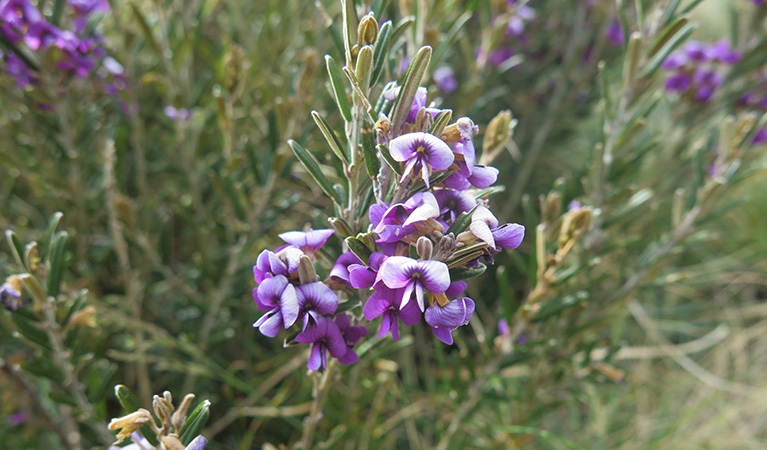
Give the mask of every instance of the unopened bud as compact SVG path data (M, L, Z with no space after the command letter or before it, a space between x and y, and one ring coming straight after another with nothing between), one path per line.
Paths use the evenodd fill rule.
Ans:
M186 420L188 411L195 396L195 395L190 393L185 396L175 413L172 416L171 421L176 431L180 431L183 425Z
M483 156L481 164L490 164L504 148L512 137L515 123L510 110L504 110L497 114L490 122L487 126L483 142Z
M129 437L132 433L136 431L144 425L152 422L152 417L148 410L142 408L128 415L118 418L112 419L108 425L108 430L119 430L116 436L116 444Z
M366 45L373 45L376 41L379 29L379 26L372 12L370 12L361 19L358 28L358 40L360 47Z
M568 242L580 236L587 230L591 220L592 214L592 209L589 207L584 207L570 211L564 214L559 236L559 245L561 249L566 246Z
M77 312L73 314L69 322L68 327L70 328L81 327L79 326L93 328L97 326L95 318L96 314L96 309L91 305L90 305Z
M354 235L351 229L349 226L342 218L333 217L328 220L331 226L342 239Z
M176 434L171 434L162 438L162 444L164 449L171 450L185 450L185 447Z
M299 259L299 264L298 271L299 281L302 285L314 282L318 280L314 265L311 259L306 255L302 255Z
M432 241L428 238L422 235L417 241L416 245L416 249L420 259L424 260L428 260L432 258L434 249Z
M551 224L561 215L561 193L554 191L547 194L541 201L542 218L541 222L545 224Z
M243 85L244 79L246 60L244 51L239 46L234 46L224 58L224 86L230 94L234 95L239 89Z
M449 125L445 128L441 136L444 141L449 142L469 141L473 136L479 132L479 128L469 117L462 117L457 120L456 123Z

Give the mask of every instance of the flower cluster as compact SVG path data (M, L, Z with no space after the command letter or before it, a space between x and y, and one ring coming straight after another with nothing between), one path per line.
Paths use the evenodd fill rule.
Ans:
M330 222L345 238L345 251L338 255L326 281L319 281L315 268L317 253L335 231L331 230L293 231L279 235L286 244L273 251L265 250L257 258L254 274L258 287L252 292L257 306L266 313L254 324L265 336L275 337L281 329L300 328L295 342L313 345L307 366L313 370L325 367L328 353L346 365L359 359L352 347L368 332L361 326L354 326L347 312L337 313L340 297L360 296L363 300L362 317L369 321L380 320L378 338L390 334L394 340L399 340L401 323L409 327L424 322L440 341L453 344L452 331L469 322L475 310L475 301L464 294L467 285L464 279L481 274L497 252L519 246L524 236L524 226L515 223L501 224L491 211L485 198L500 172L495 168L479 164L472 138L479 128L466 116L449 125L444 119L451 113L427 104L427 88L418 88L409 107L402 111L403 123L392 123L387 116L404 91L394 85L382 93L376 135L382 167L374 181L375 198L367 209L367 221L359 226L364 232L354 236L348 223L337 217Z
M530 22L536 18L536 11L528 5L526 1L512 0L507 0L506 5L506 11L498 16L498 20L501 21L504 29L504 39L490 50L486 52L482 49L479 50L478 59L483 60L488 64L497 67L502 67L506 65L509 60L515 56L518 52L514 45L522 45L527 44L529 38L526 32L527 26Z
M78 78L84 78L100 67L111 82L108 90L119 90L123 83L122 68L114 59L107 57L103 45L103 36L92 32L87 25L92 14L110 10L107 0L68 0L69 14L73 20L73 30L60 28L51 23L29 0L1 0L0 5L0 36L14 48L0 52L0 57L5 67L5 71L13 77L20 88L40 82L31 65L33 61L20 57L31 50L38 62L48 63L67 76Z
M740 58L740 54L731 48L725 40L709 45L696 41L688 41L683 49L673 52L664 62L662 67L672 73L665 82L666 91L674 92L698 102L707 102L724 80L723 72L727 66L733 66Z
M750 81L752 88L741 96L739 100L739 106L752 110L760 111L762 114L767 112L767 72L763 71L758 71ZM751 144L756 145L767 143L767 127L762 127L756 131L752 138Z

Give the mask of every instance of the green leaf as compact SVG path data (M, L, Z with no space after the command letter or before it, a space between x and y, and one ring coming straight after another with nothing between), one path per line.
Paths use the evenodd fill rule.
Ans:
M343 117L346 122L351 122L352 118L351 109L345 88L343 82L343 77L341 71L333 59L330 55L325 55L326 65L337 106Z
M471 11L465 11L462 15L458 17L443 38L441 39L434 52L433 63L434 64L441 62L443 56L449 48L453 45L457 35L464 27L468 21L473 15Z
M399 133L406 118L430 61L432 52L431 47L425 46L418 50L407 70L404 80L394 105L392 116L392 129L394 133Z
M210 400L204 400L192 411L185 421L179 434L180 439L184 445L188 445L195 437L199 435L208 419L210 414Z
M341 207L344 205L343 199L333 187L333 185L328 178L324 175L316 158L308 151L293 140L289 140L288 143L296 156L312 177L317 182L324 193L334 200L335 203Z
M452 281L456 281L468 279L476 277L484 273L487 267L484 264L480 263L478 267L474 268L455 268L449 269L450 279Z
M372 253L371 249L360 239L357 237L349 236L344 241L352 252L366 265L368 265L369 259Z
M136 3L132 1L129 5L134 15L138 21L139 25L143 32L145 37L158 58L164 59L163 52L161 47L158 42L155 38L153 34L152 30L148 22Z
M681 28L690 21L685 17L679 17L674 23L666 27L658 36L653 43L648 52L648 56L652 57L654 55L661 49L663 45L667 43Z
M691 24L688 23L683 26L672 36L670 36L668 40L648 62L642 72L641 77L646 78L652 76L669 54L673 51L691 34L695 27Z
M364 160L368 175L372 178L374 178L378 175L381 165L381 163L377 152L375 138L375 132L372 127L366 122L361 131L361 140Z
M43 330L38 327L37 323L28 318L22 314L15 313L10 316L16 327L16 331L22 336L31 342L36 344L47 350L51 350L52 346L48 336Z
M391 41L392 31L392 25L391 21L386 21L381 27L373 49L373 71L370 80L369 86L372 87L378 80L383 72L385 65L386 57L389 51L389 46Z
M400 163L393 159L387 147L380 143L377 147L380 154L384 160L391 168L397 175L402 175L402 169Z
M434 120L434 123L430 132L429 133L440 138L444 130L450 121L452 117L452 110L448 109L443 109L437 116Z
M25 266L23 260L22 255L24 255L24 247L16 235L12 230L6 230L6 237L9 247L14 258L20 270L28 270Z
M348 159L342 149L344 147L323 117L316 111L311 112L312 117L326 140L333 153L341 160L343 164L348 164Z
M21 368L27 372L37 376L45 378L58 383L63 383L66 379L66 377L62 370L54 364L49 355L43 355L41 356L32 358L25 361L21 364Z
M54 234L63 215L63 212L55 212L51 218L48 225L43 239L41 245L41 251L46 253L46 260L50 260L52 249L51 245Z
M585 292L579 292L574 295L568 295L561 299L552 299L544 303L539 311L531 320L531 322L536 323L541 322L551 317L559 315L566 310L579 305L588 300L588 294Z
M59 294L64 268L64 252L66 243L68 236L67 232L62 231L55 234L54 238L53 238L50 261L50 272L48 276L47 285L49 295L55 297Z
M467 229L471 223L471 219L476 206L472 210L459 214L454 221L450 226L447 233L452 233L456 236Z

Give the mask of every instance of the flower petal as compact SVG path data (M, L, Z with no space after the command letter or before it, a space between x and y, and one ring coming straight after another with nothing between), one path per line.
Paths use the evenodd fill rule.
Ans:
M428 291L437 294L445 293L450 284L450 280L449 271L447 265L440 261L429 261L418 261L417 264L421 282Z
M352 348L348 347L346 353L342 356L337 358L340 363L346 365L353 364L357 362L359 358L355 351Z
M281 296L289 284L288 279L282 275L278 275L273 277L264 279L257 289L256 294L256 298L259 309L266 310L271 310L279 305Z
M395 289L405 287L410 281L410 271L417 266L417 261L407 257L401 256L393 256L386 259L382 265L377 275L377 280L382 280L387 287Z
M432 327L432 331L435 337L437 337L439 340L448 345L453 345L452 329L437 327Z
M321 314L332 314L336 311L338 303L338 297L332 289L322 282L318 281L298 286L297 290L302 294L299 297L299 302L304 310L313 310ZM303 295L303 301L300 300Z
M471 174L468 179L472 186L482 189L489 187L496 182L499 172L497 168L490 166L474 166Z
M325 358L324 351L322 344L312 344L310 355L307 362L307 369L315 371L324 366L324 362Z
M454 329L467 323L470 319L474 311L475 306L474 301L467 297L461 297L450 302L445 307L441 307L437 304L429 307L426 311L424 316L426 321L430 326L434 327Z
M282 328L283 322L282 317L278 311L274 310L263 315L253 326L259 329L262 334L268 337L272 338L276 336Z
M293 285L288 284L280 297L280 311L284 322L284 326L286 329L292 326L297 321L300 311L300 307L296 291Z
M513 223L508 223L492 231L493 236L498 247L508 249L513 249L519 246L524 238L525 231L525 227L519 224Z

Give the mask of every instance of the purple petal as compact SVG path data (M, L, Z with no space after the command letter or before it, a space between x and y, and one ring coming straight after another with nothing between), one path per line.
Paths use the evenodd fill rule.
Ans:
M281 316L278 311L271 311L263 315L253 326L259 329L260 332L264 335L271 338L275 337L279 333L283 326L283 321Z
M394 292L387 289L382 289L377 291L368 299L363 307L363 316L369 321L371 321L384 313L384 312L392 307L392 293Z
M493 235L491 230L489 226L486 222L482 221L472 221L469 227L472 234L485 243L491 248L495 248L496 247Z
M439 340L448 345L453 345L452 329L432 327L432 331L435 337L437 337Z
M405 307L396 312L399 319L408 326L412 326L416 324L421 321L422 314L420 310L415 303L409 302Z
M359 265L363 263L353 252L346 252L339 257L331 270L329 277L332 279L338 280L349 283L350 267L352 265Z
M293 231L282 233L279 236L283 241L300 249L305 252L313 253L314 252L323 246L330 236L334 234L334 230L328 229L314 230L310 229L308 232L297 231Z
M445 295L449 297L456 297L462 295L467 288L467 283L463 281L456 281L451 283L449 288L446 290Z
M207 439L200 435L199 435L193 439L185 448L185 450L204 450L207 444Z
M342 364L347 365L356 363L359 359L359 358L355 351L348 346L346 352L343 356L337 357L338 361Z
M466 164L468 168L473 168L476 162L476 151L474 146L471 140L462 141L456 142L453 145L455 153L463 155ZM470 171L467 175L471 175Z
M450 279L448 267L445 263L438 261L417 261L418 272L422 275L420 280L428 291L437 294L445 293L450 284Z
M396 161L403 162L411 159L419 153L423 153L430 166L436 170L445 170L451 165L454 159L453 152L447 144L436 136L427 133L419 132L405 134L394 139L390 143L389 149L392 156Z
M461 191L469 189L471 186L471 184L466 176L462 175L459 171L454 172L442 182L444 185L450 188Z
M484 189L494 184L497 180L499 172L497 168L490 166L474 166L472 172L471 176L468 177L468 181L475 187L480 189Z
M300 307L297 294L294 286L289 284L285 289L280 297L280 311L284 322L284 326L286 329L292 326L297 321L300 311Z
M439 205L435 197L432 193L427 192L423 195L421 204L414 210L403 224L406 227L417 222L425 221L431 218L435 218L439 216Z
M398 332L398 322L396 314L392 311L387 311L383 316L381 325L377 336L380 338L384 337L388 332L391 332L392 336L395 341L398 341L399 337Z
M336 311L338 303L338 297L332 289L320 281L299 285L297 289L299 293L298 297L299 303L305 310L313 310L320 314L332 314Z
M683 73L679 73L671 76L666 80L665 85L665 90L672 92L683 92L687 91L690 87L692 83L691 77L687 74Z
M363 289L372 287L376 279L376 272L366 266L359 264L353 264L349 266L349 284L356 289Z
M433 327L454 329L460 326L467 324L473 314L475 307L474 301L467 297L462 297L449 302L445 307L441 307L437 304L429 307L426 311L424 316L427 323Z
M417 267L417 261L407 257L401 256L391 256L382 264L377 276L377 280L382 280L387 287L395 289L402 288L408 285L410 281L410 272Z
M412 279L405 287L401 292L403 296L399 300L399 309L405 308L409 304L413 303L409 301L412 299L412 295L416 285L420 286L420 284Z
M258 287L256 293L256 302L259 309L266 311L270 310L276 307L280 304L280 299L283 293L289 284L288 279L282 275L278 275L271 278L264 279L262 283Z
M325 368L325 361L326 357L324 351L324 346L321 344L313 344L311 348L310 355L307 362L307 369L316 371L321 367Z
M525 230L524 226L514 223L508 223L510 224L505 224L500 227L495 229L492 233L497 247L508 249L514 249L519 246L524 238Z
M451 211L456 216L461 213L470 211L477 203L475 198L468 193L452 189L440 189L433 192L440 207L440 214L443 215Z

